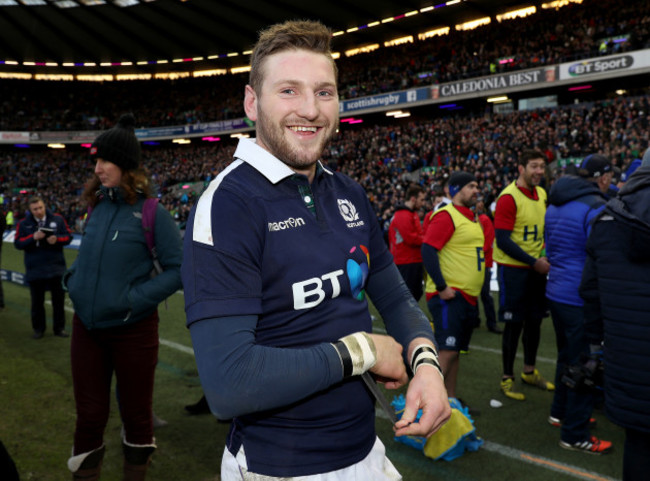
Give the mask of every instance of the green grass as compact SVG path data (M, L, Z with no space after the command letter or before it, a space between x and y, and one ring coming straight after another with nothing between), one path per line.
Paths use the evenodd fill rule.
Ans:
M621 479L623 432L597 411L598 426L593 434L616 443L614 453L599 457L566 451L558 447L559 430L545 423L553 394L517 383L528 399L523 403L503 398L498 388L501 371L500 337L488 332L484 326L474 332L470 353L461 357L458 392L467 403L482 412L475 419L476 433L487 442L478 452L468 453L453 462L433 461L411 447L394 442L390 423L378 415L376 423L378 434L386 446L389 456L406 480L502 481L583 480ZM75 412L70 372L69 339L53 338L50 330L42 340L31 340L28 289L4 282L6 309L0 313L0 437L15 461L22 480L57 481L71 478L65 463L71 451ZM229 424L217 422L212 416L188 416L182 407L197 401L202 393L193 356L161 344L154 397L154 411L170 424L155 431L158 447L148 479L159 481L213 481L219 479L220 461ZM190 335L185 327L182 295L176 294L169 299L167 311L161 304L160 338L191 347ZM114 403L105 436L107 448L102 480L121 480L120 421ZM543 325L538 367L547 378L552 378L556 353L552 323L547 318ZM2 251L2 268L23 272L22 255L11 244L4 244ZM488 405L493 398L503 402L503 407L496 409ZM66 249L66 257L71 262L77 252ZM516 369L521 369L521 359L517 359ZM388 392L389 400L396 393ZM68 312L68 325L72 315Z

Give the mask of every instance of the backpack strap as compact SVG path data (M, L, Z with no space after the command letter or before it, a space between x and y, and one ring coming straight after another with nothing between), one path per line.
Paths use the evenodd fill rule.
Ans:
M157 207L159 200L158 198L146 198L143 205L142 216L142 225L146 243L151 255L154 268L152 275L153 276L159 275L164 271L159 261L155 244L155 219ZM165 299L165 308L168 309L167 299Z
M158 202L158 198L148 198L144 201L142 213L142 222L146 243L149 250L155 249L155 220L156 210Z
M150 252L156 273L159 274L163 272L161 264L160 264L155 246L155 221L156 211L159 200L156 198L148 198L144 201L142 213L142 225L147 246Z

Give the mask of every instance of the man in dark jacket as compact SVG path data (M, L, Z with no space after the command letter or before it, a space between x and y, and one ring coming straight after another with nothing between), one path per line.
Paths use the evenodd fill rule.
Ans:
M568 367L577 365L582 357L590 354L583 327L583 301L577 293L586 256L586 243L591 228L590 223L604 207L606 202L605 194L610 185L613 172L610 160L603 155L593 154L583 160L578 170L579 177L570 175L562 177L553 185L549 197L549 204L545 217L545 230L546 252L551 265L546 290L556 334L558 354L555 378L556 389L548 422L552 425L561 427L560 446L566 449L587 452L593 454L603 454L611 450L611 442L600 440L589 434L589 423L594 404L594 396L590 391L582 389L569 389L561 380Z
M45 310L44 305L45 293L48 289L51 293L53 312L53 330L55 336L69 337L65 330L64 295L61 279L66 269L63 247L71 243L72 235L63 217L48 210L40 197L32 197L29 201L29 210L25 218L18 223L14 240L14 244L17 249L25 251L24 258L26 272L25 278L30 287L31 301L31 314L34 339L39 339L43 337L46 326Z
M606 416L626 431L623 467L623 481L647 480L650 471L650 412L648 405L650 398L650 294L650 166L643 166L628 179L616 198L610 200L593 225L587 244L587 256L579 292L585 302L585 330L589 344L596 349L602 344L604 352L604 384Z

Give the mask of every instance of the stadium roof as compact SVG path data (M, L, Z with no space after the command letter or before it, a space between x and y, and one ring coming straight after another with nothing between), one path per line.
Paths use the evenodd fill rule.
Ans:
M0 71L20 71L50 73L148 72L226 68L248 65L247 53L257 38L258 31L271 24L288 19L318 19L340 34L333 38L333 48L338 51L413 35L440 27L451 26L479 18L506 12L522 6L522 1L476 0L380 0L281 0L275 1L239 0L0 0Z

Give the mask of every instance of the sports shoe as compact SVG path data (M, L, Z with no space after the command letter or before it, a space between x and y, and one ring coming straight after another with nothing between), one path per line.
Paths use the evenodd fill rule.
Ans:
M509 398L521 401L525 400L525 394L515 391L514 390L514 379L510 378L502 379L500 386L503 393Z
M548 419L548 423L552 426L557 427L561 427L562 425L562 420L559 418L554 417L549 415ZM597 423L596 419L592 417L589 420L589 425L588 423L589 428L593 428L596 427Z
M594 436L592 436L587 440L571 444L563 441L559 442L560 447L568 450L579 451L591 454L600 455L610 452L612 448L612 443L608 441L598 439Z
M542 377L536 368L533 373L527 374L522 372L521 379L526 383L537 387L544 390L550 391L554 391L555 387L553 383L547 381Z
M211 413L205 394L199 401L194 404L188 405L185 406L185 410L191 415L198 415L209 414Z

